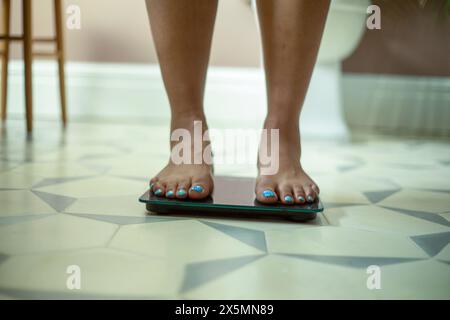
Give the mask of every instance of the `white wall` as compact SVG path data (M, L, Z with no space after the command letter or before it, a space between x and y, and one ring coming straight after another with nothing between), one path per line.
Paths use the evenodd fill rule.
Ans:
M67 57L69 61L92 62L156 63L156 57L151 37L150 29L144 0L64 0L64 7L74 4L80 6L82 26L80 30L66 30ZM211 65L232 66L259 66L259 38L254 17L247 0L220 0L215 29L211 59ZM53 34L53 0L33 1L34 34L40 36ZM12 29L15 33L21 33L21 1L13 0ZM21 54L21 46L14 44L12 49L13 57L18 58Z

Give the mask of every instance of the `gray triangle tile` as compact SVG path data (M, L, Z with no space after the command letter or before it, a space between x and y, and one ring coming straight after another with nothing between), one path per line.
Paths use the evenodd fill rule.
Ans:
M32 189L44 187L52 185L64 183L72 181L80 180L90 178L93 176L83 176L81 177L75 177L55 178L46 178L32 186Z
M177 220L185 220L181 218L163 217L154 216L138 217L107 215L85 214L70 213L70 215L76 216L89 219L101 221L121 225L141 224L145 223L164 222L171 222Z
M185 266L185 272L183 282L181 286L180 294L200 286L221 276L238 269L246 265L259 259L266 255L259 255L257 256L248 256L202 262L189 264Z
M415 236L411 237L411 239L431 257L436 255L444 248L450 243L450 232L440 233L423 235Z
M76 198L69 197L60 195L52 194L35 190L30 190L38 197L49 205L54 209L59 212L63 211L74 202L76 201Z
M0 253L0 264L4 262L8 257L7 255Z
M414 261L423 260L425 259L412 258L380 257L349 256L332 256L318 255L296 254L278 254L281 255L286 256L294 258L308 260L323 263L343 266L353 268L366 268L371 265L376 265L380 266L396 264Z
M267 247L265 235L263 231L234 226L223 224L211 222L201 221L203 223L211 227L224 233L229 236L234 238L255 248L264 252L267 252Z
M8 216L0 217L0 225L7 225L20 223L30 221L41 219L55 214L43 214L41 215L36 215L16 216Z
M375 204L396 193L402 189L393 189L391 190L385 190L377 191L363 192L363 193L371 203Z
M450 226L450 222L446 219L438 214L434 213L420 211L416 211L404 209L395 208L391 207L381 206L380 207L394 211L399 213L404 214L428 221L446 226Z
M439 163L445 166L450 166L450 160L443 160L438 162L441 162Z

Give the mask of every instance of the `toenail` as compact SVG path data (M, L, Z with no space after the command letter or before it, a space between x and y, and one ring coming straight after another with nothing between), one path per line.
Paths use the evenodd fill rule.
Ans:
M159 196L160 195L164 192L161 191L163 190L159 188L154 192L155 194L155 195Z
M271 190L264 190L262 193L263 197L269 198L270 197L275 197L275 193Z
M297 199L301 202L305 202L305 198L302 196L298 196L298 198Z
M151 191L153 189L154 183L150 183L149 187Z
M185 189L179 189L177 192L177 196L178 196L182 197L186 195L187 193Z
M285 202L292 203L293 201L293 197L289 195L286 195L284 198Z
M203 192L203 190L204 190L202 186L196 185L197 186L192 186L191 189L192 190L199 193Z
M314 198L310 195L307 196L307 201L310 203L314 202Z
M171 190L169 190L168 192L167 190L166 196L168 197L172 197L174 194L175 193Z

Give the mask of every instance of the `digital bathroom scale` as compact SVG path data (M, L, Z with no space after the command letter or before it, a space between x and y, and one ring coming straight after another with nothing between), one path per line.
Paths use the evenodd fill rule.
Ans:
M246 218L259 218L263 217L274 218L284 218L297 221L305 221L315 219L318 212L323 211L323 206L319 198L313 203L286 205L280 203L268 205L257 201L254 193L255 179L251 178L216 176L214 179L214 190L211 196L202 200L194 200L186 199L182 200L159 197L148 191L140 197L139 201L145 203L148 211L160 214L186 214L208 216L220 216Z

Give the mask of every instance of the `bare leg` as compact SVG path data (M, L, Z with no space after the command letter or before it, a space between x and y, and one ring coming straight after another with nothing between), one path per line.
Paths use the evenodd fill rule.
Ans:
M299 128L299 117L317 55L325 23L330 1L326 0L258 0L257 5L262 39L264 62L266 76L268 103L268 112L265 122L265 129L279 129L280 139L279 168L278 173L271 175L259 175L255 192L259 201L267 203L273 203L279 200L285 204L311 202L317 197L319 189L312 179L304 172L300 163L300 156L301 150Z
M205 82L217 5L217 0L146 0L147 8L155 44L166 90L169 100L172 114L171 123L171 131L181 128L189 130L193 138L194 120L202 121L204 132L207 128L203 108L203 99ZM211 171L211 166L203 162L199 164L175 164L170 160L167 166L156 176L151 180L153 193L161 196L198 199L206 197L211 193L213 186Z

